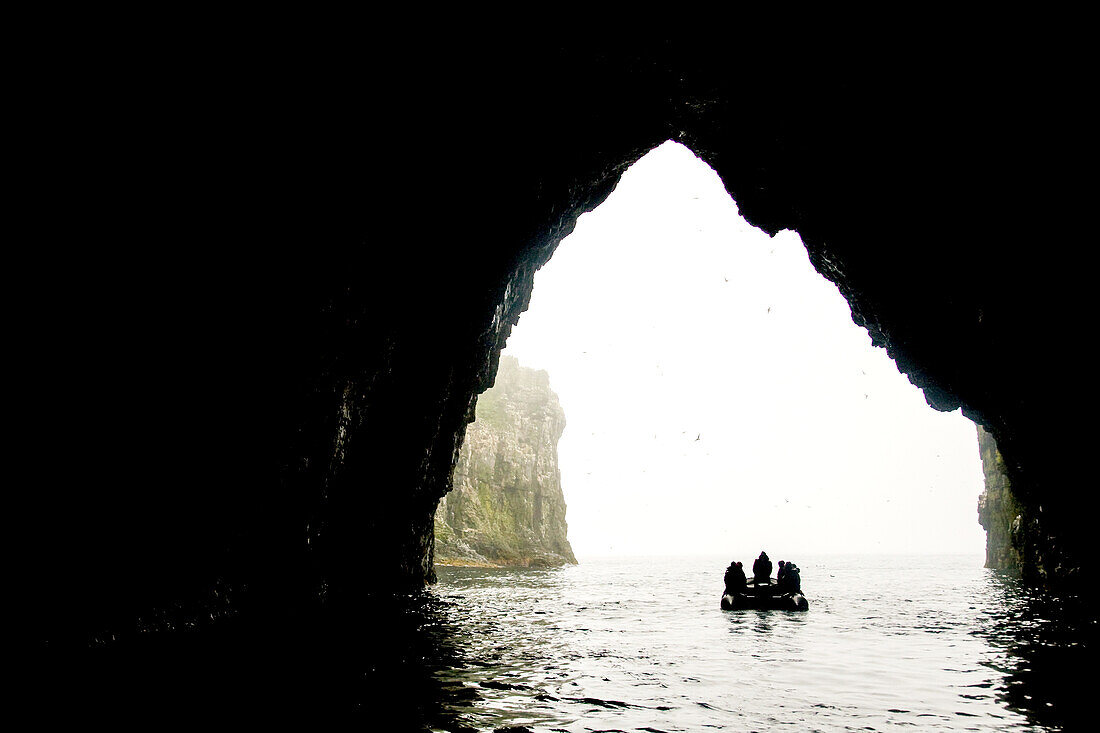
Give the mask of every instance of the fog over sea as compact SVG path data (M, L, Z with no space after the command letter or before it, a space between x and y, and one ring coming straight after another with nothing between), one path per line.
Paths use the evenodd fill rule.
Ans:
M347 686L367 716L400 710L410 730L507 732L542 731L1069 731L1086 707L1095 675L1080 671L1095 648L1096 621L1071 598L1051 598L1004 573L983 568L984 534L974 511L984 480L974 425L958 411L939 414L859 325L838 288L815 271L796 232L768 236L744 221L717 174L684 147L669 141L637 161L600 206L584 216L537 275L531 301L505 349L527 367L546 370L569 424L558 446L570 541L582 564L554 569L437 568L440 582L381 610L347 658L357 682ZM759 550L799 565L809 612L720 610L724 570L732 559L750 565ZM737 556L671 557L689 552L727 552ZM372 660L365 672L355 666L361 655Z
M719 610L723 572L730 559L751 563L753 558L592 558L558 569L438 568L440 583L411 598L409 612L417 621L424 690L417 723L423 730L638 731L882 731L903 729L949 731L1068 731L1087 703L1089 675L1076 672L1095 648L1096 621L1080 613L1072 599L1048 597L1026 588L1010 575L983 568L980 556L797 556L809 612ZM785 558L780 548L766 548L774 561Z

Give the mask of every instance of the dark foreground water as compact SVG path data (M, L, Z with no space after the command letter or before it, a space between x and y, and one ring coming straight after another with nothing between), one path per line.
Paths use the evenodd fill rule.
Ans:
M172 632L136 633L79 654L41 651L33 665L8 664L27 691L12 695L45 728L78 729L100 720L125 729L175 729L183 720L199 728L422 731L846 731L996 731L1097 730L1091 711L1100 701L1092 655L1097 648L1097 612L1075 601L1025 589L1014 578L981 568L980 558L797 558L810 611L720 611L723 570L730 559L594 560L552 571L439 568L440 584L409 595L379 594L352 608L229 616L199 632L181 624Z
M1089 665L1097 621L1081 614L1072 601L1029 592L1012 577L982 568L980 557L797 557L810 607L808 613L719 610L723 573L729 559L598 559L554 570L502 570L439 568L440 583L414 602L422 636L418 666L431 693L418 712L423 730L494 730L522 726L533 731L809 731L876 730L1013 731L1070 730L1091 705L1097 676Z

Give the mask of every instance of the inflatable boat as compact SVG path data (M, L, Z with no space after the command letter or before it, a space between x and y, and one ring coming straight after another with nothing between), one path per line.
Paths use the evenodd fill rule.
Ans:
M779 588L777 582L774 578L764 582L748 581L744 590L733 593L725 593L720 601L722 610L763 609L801 611L808 610L808 601L801 591L784 591Z

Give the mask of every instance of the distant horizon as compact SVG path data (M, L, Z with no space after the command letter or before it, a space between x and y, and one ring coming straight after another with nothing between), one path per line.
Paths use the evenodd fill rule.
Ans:
M537 275L529 310L522 315L503 352L529 368L546 371L565 412L566 427L558 448L570 542L577 557L718 555L733 542L789 548L790 554L984 554L985 533L978 523L977 501L984 484L975 425L958 412L938 413L852 318L849 306L834 286L813 269L798 234L786 230L772 237L746 223L715 172L684 147L670 142L657 147L625 172L616 189L597 209L580 217L576 227Z
M971 551L943 552L928 551L910 552L884 552L880 551L850 552L824 551L797 553L791 553L790 557L797 562L799 557L817 558L822 557L973 557L985 561L985 550L979 553ZM577 555L578 564L587 559L591 560L612 558L633 559L709 559L727 557L732 560L738 560L749 564L759 555L758 551L744 556L734 554L713 552L674 554L595 554ZM779 560L786 560L786 556L769 554L769 558L776 564Z

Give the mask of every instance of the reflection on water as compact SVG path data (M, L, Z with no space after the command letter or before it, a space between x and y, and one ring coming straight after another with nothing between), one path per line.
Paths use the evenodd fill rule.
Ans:
M410 603L418 620L420 681L429 698L416 711L423 729L461 731L524 727L530 730L764 730L787 727L801 730L888 729L901 725L940 730L1059 730L1083 711L1088 676L1073 672L1093 647L1096 624L1074 602L1027 591L1013 578L983 569L970 558L817 559L800 561L812 608L805 614L768 611L721 612L717 607L726 557L709 560L603 560L555 570L440 569L441 583Z
M1009 709L1019 712L1035 725L1053 729L1092 718L1088 707L1096 691L1094 684L1096 677L1090 655L1096 648L1098 620L1095 610L1088 608L1082 599L1074 597L1060 597L1024 587L1019 580L1007 574L988 571L989 603L979 610L975 622L975 634L986 640L994 652L984 664L1002 675L995 689L997 699Z

